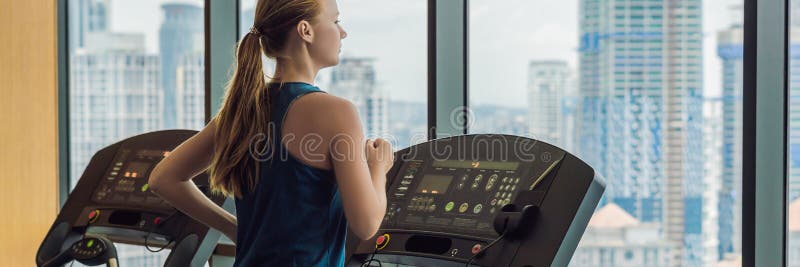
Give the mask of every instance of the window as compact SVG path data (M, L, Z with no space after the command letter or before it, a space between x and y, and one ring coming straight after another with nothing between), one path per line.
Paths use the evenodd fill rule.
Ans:
M605 1L576 0L572 1L469 0L469 103L474 119L468 127L469 133L499 133L528 136L559 146L583 159L607 179L606 192L573 258L578 266L694 266L741 265L742 211L741 187L742 99L742 6L721 12L711 6L742 5L742 1L719 3L713 1L703 9L699 0L673 6L667 1ZM602 217L615 219L615 225L601 223Z
M790 1L787 7L789 10L788 25L789 29L787 38L789 47L788 60L789 64L788 69L788 101L789 106L787 116L787 120L788 134L786 146L787 156L788 195L786 232L788 232L787 236L787 266L800 266L800 45L800 4L796 1Z
M70 189L75 186L93 154L105 146L134 135L164 129L178 128L200 130L204 125L205 119L204 94L204 22L203 1L197 0L177 2L166 0L129 1L111 0L68 0L69 63L70 141ZM119 259L121 266L162 266L169 252L151 253L142 247L117 244Z
M400 1L388 0L338 0L341 24L349 35L343 41L339 65L321 70L317 77L316 85L329 93L349 100L355 104L358 108L365 134L369 138L381 137L389 139L398 150L427 140L426 128L427 124L427 0ZM255 0L243 0L241 4L240 29L240 37L246 33L253 24L254 18ZM271 77L274 70L274 62L269 61L264 71Z

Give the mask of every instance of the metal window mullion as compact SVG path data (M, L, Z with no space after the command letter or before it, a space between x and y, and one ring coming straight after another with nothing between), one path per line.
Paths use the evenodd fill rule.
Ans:
M64 205L68 197L70 190L71 179L70 174L70 154L69 101L69 63L68 4L68 0L57 0L57 64L58 86L57 90L58 98L57 102L58 132L58 164L59 168L58 177L59 209ZM74 177L76 180L80 177Z
M744 82L743 185L743 228L742 232L743 266L787 266L786 242L787 150L787 59L787 10L788 4L786 0L745 0Z
M429 76L429 80L429 106L434 105L428 110L434 110L435 114L429 114L429 126L433 128L430 139L464 134L467 130L467 80L467 0L456 1L452 0L429 0L429 29L429 61L433 60L435 62L429 62Z
M235 50L238 41L239 25L239 1L217 1L205 0L205 68L206 74L205 80L206 102L206 123L215 116L221 105L224 94L225 86L230 77L230 69L234 62Z

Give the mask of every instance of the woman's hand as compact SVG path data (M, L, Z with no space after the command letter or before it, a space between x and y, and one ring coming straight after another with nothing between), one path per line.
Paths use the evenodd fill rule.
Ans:
M386 173L390 170L394 162L394 153L391 145L388 141L378 138L374 140L370 139L366 140L366 157L369 169L374 174L378 174L385 177Z

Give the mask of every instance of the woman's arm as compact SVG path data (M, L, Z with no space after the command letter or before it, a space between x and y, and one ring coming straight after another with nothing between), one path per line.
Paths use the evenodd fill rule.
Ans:
M362 240L368 239L375 235L380 226L386 211L386 175L393 161L393 155L389 143L383 140L374 141L365 141L357 111L351 102L343 101L329 101L330 106L324 105L317 106L320 110L335 111L329 112L322 124L330 141L330 158L341 194L342 202L350 228Z
M190 179L205 171L212 161L214 146L215 123L213 121L198 133L180 145L158 164L151 173L148 183L150 189L177 209L195 219L215 229L219 230L235 242L237 221L235 217L206 197Z

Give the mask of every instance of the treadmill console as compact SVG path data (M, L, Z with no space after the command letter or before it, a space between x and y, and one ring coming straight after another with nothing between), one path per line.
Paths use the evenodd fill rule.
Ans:
M211 254L221 234L183 214L149 190L148 177L153 168L177 146L197 132L188 130L166 130L138 135L116 143L100 150L92 158L39 248L37 255L37 265L41 266L51 258L69 249L70 245L86 236L100 236L115 242L146 246L155 249L166 247L171 250L164 266L204 266ZM210 194L207 174L203 173L193 179L196 185L218 205L222 206L226 200L223 196Z
M111 204L137 203L142 207L146 207L163 211L169 211L173 208L159 197L155 195L149 190L147 185L148 175L152 169L159 161L169 154L170 150L139 149L125 148L118 152L111 164L106 170L104 179L100 179L100 181L92 195L92 200L98 203Z
M359 244L354 256L355 262L363 261L368 255L402 264L421 266L463 266L466 262L483 266L566 266L569 261L604 190L604 183L587 164L567 152L549 144L528 138L506 135L466 135L430 141L396 152L395 163L388 175L387 210L377 238ZM438 261L427 261L419 259L434 259Z
M533 183L531 176L537 166L527 162L507 162L480 160L454 160L444 159L429 161L410 160L404 163L390 190L388 210L384 218L383 227L397 229L415 229L422 227L432 231L444 231L477 237L492 238L496 236L493 226L494 217L503 205L510 204L519 191Z

